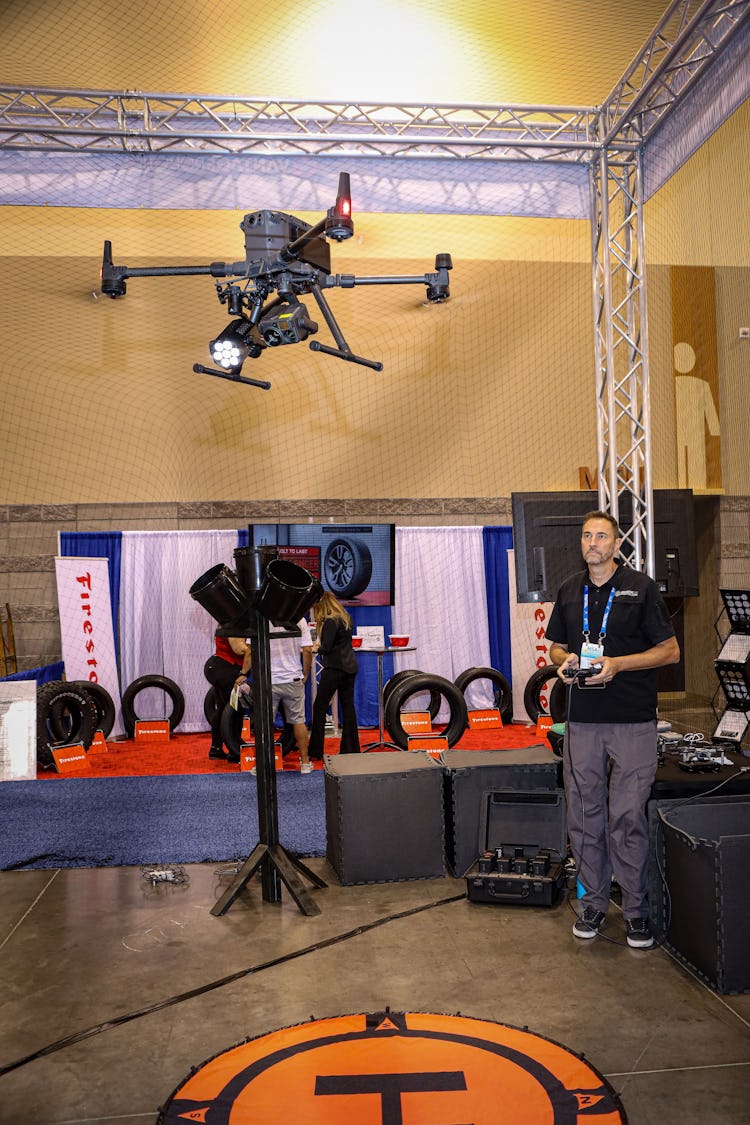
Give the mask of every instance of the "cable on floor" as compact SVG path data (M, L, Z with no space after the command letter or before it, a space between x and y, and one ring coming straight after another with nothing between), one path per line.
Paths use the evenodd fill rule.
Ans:
M17 1069L37 1059L48 1056L66 1047L74 1045L103 1032L123 1025L129 1022L197 997L252 975L288 962L311 953L337 945L387 924L445 905L466 900L466 894L462 893L392 914L276 958L238 971L201 986L99 1024L58 1040L13 1062L0 1067L0 1077Z

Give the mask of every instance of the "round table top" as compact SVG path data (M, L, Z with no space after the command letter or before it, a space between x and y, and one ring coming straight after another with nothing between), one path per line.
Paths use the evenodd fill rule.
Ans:
M353 650L357 653L366 652L379 654L394 653L402 653L416 651L416 646L403 646L371 647L367 647L362 646Z

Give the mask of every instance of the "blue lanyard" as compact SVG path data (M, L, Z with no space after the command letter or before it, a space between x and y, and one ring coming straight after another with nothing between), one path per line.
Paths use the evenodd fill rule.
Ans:
M601 644L606 635L608 619L615 595L615 588L611 587L608 599L602 620L598 643ZM588 644L589 638L589 590L588 585L584 585L583 610L583 636Z

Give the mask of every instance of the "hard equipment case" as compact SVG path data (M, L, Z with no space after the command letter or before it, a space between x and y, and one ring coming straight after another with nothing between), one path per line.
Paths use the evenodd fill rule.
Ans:
M486 809L479 858L466 874L467 894L471 902L551 906L558 902L565 880L566 832L564 790L535 790L494 790L486 795Z

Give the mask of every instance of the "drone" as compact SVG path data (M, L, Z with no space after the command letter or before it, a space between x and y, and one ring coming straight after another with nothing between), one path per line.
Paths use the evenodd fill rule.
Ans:
M383 363L354 354L346 341L323 291L332 287L349 288L361 285L425 284L428 303L442 303L450 297L449 272L453 267L450 253L436 254L435 271L415 276L382 276L360 277L350 274L332 274L329 239L340 243L354 235L349 173L341 172L336 201L319 222L312 226L284 212L265 210L245 214L240 225L245 241L245 261L212 263L206 265L135 268L113 265L111 241L105 241L101 273L101 293L114 299L125 295L127 278L208 274L217 279L216 288L219 303L226 305L232 321L208 346L217 369L194 364L194 371L270 390L271 383L240 375L245 359L258 359L267 348L299 343L318 332L318 324L312 319L300 297L311 293L337 347L311 340L308 348L381 372Z

